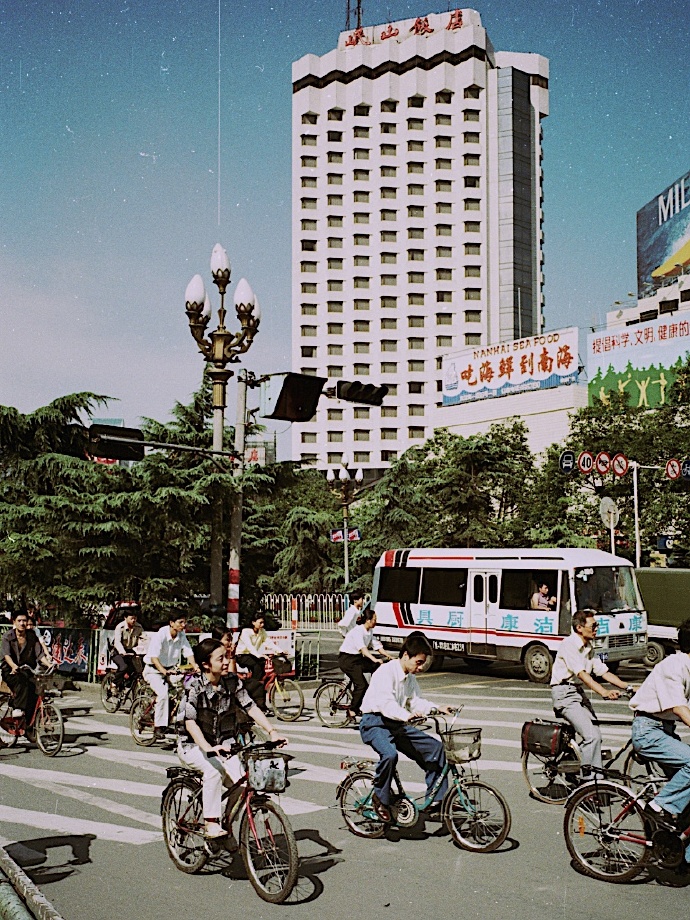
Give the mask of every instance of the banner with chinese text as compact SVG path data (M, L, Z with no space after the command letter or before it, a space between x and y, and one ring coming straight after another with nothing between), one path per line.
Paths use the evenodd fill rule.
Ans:
M443 361L443 381L442 404L446 406L522 392L576 383L579 375L578 364L578 331L576 327L569 328L487 346L471 348L444 356Z

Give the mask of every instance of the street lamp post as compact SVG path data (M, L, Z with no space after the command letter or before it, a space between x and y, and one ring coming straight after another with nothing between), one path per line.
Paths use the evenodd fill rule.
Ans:
M362 469L357 469L354 475L354 484L350 473L347 468L347 457L343 456L338 475L338 484L336 478L334 470L330 467L327 473L327 481L332 490L340 492L343 518L344 569L344 589L346 593L349 585L349 507L356 495L356 487L360 485L363 479Z
M185 307L191 333L209 367L209 373L212 383L213 411L213 451L223 451L224 416L228 381L234 374L226 365L239 362L239 356L249 351L258 329L261 314L258 303L246 279L240 279L235 291L234 306L240 325L238 333L228 330L225 325L226 314L225 297L230 280L231 268L226 252L220 244L216 244L211 255L211 274L220 295L217 328L206 337L206 332L211 316L211 304L200 275L195 275L188 284L185 295ZM211 526L210 569L210 603L217 607L223 603L222 500L220 495L216 495L213 504ZM237 547L232 546L230 563L236 558L237 597L239 597L239 542L241 538L241 503L239 509L239 528L234 536ZM243 463L240 459L240 468L235 470L235 475L241 475ZM244 431L244 417L241 422Z

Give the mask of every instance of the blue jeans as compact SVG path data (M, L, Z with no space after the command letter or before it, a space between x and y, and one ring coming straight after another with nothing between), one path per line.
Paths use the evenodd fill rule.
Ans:
M386 718L377 713L365 713L361 718L359 730L363 742L373 748L379 755L380 760L376 768L374 783L374 790L382 803L389 806L391 799L391 785L398 760L399 751L414 761L425 773L428 796L445 767L446 759L441 742L427 733L404 722ZM441 802L448 789L447 777L441 784L434 798L435 802Z
M583 767L590 766L601 768L602 764L601 750L602 744L602 736L600 730L593 720L596 716L589 700L577 686L571 684L555 685L551 688L552 698L552 703L556 716L565 718L582 738L580 746Z

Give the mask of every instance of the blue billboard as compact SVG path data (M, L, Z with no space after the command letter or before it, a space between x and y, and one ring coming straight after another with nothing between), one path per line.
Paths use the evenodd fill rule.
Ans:
M674 277L690 270L690 171L676 181L637 212L637 275L638 297L643 298Z

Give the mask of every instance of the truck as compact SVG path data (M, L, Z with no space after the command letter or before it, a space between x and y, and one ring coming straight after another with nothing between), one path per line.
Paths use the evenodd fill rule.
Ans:
M644 660L645 666L651 668L678 648L677 639L678 626L690 616L690 569L658 568L636 568L637 580L648 617L648 635L647 650Z

